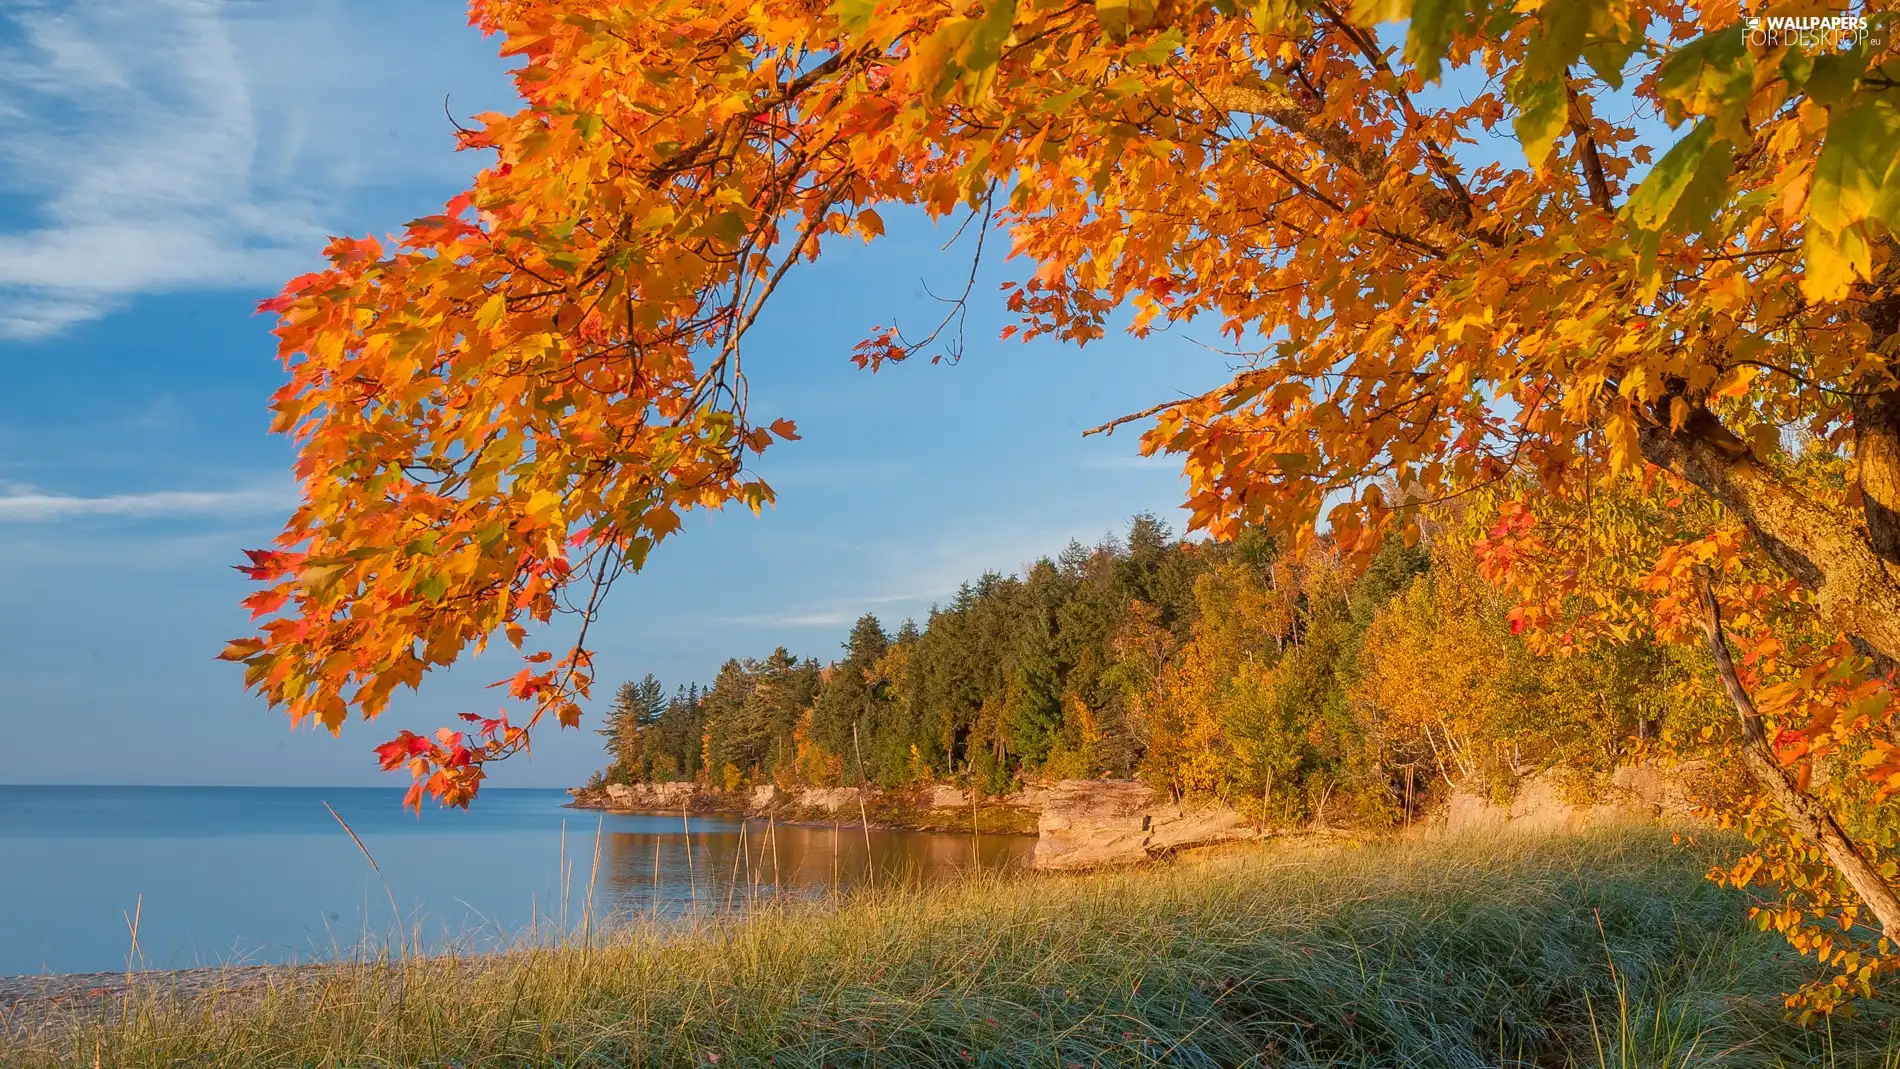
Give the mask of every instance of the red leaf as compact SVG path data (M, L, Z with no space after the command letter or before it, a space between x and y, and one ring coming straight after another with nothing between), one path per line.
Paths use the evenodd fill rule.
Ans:
M256 619L278 610L288 599L289 593L287 589L279 588L255 593L244 598L241 603L252 610L252 619Z
M394 769L410 758L430 751L431 745L428 740L406 730L395 739L373 748L379 757L382 769L386 771Z

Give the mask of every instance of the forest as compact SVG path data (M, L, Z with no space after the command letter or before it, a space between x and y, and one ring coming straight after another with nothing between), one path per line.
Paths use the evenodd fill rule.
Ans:
M859 618L837 656L799 656L786 649L726 661L713 681L667 688L653 674L620 685L608 714L606 783L694 779L720 789L871 784L888 789L943 779L972 784L986 796L1003 795L1025 780L1134 775L1181 796L1217 797L1262 820L1390 826L1415 813L1439 784L1476 783L1505 794L1522 774L1556 766L1580 784L1657 742L1688 737L1721 722L1723 710L1697 682L1714 677L1705 652L1644 639L1539 655L1526 641L1508 593L1480 576L1480 549L1492 513L1469 509L1435 524L1413 546L1392 539L1355 575L1324 540L1302 554L1285 552L1256 530L1228 542L1180 539L1153 514L1136 515L1122 534L1089 547L1076 542L1010 576L991 572L966 583L920 625L906 619L894 631L872 613Z

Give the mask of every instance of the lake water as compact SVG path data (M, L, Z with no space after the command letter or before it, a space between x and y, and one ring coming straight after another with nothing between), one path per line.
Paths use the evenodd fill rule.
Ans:
M407 927L434 945L492 946L498 933L549 932L580 923L592 894L593 915L603 919L738 907L755 895L819 896L865 883L949 879L972 870L1021 867L1034 844L1028 837L872 831L868 847L863 829L777 825L719 817L601 813L563 808L565 791L489 788L468 812L427 808L419 817L400 808L401 789L92 787L0 786L0 974L125 969L136 917L140 957L148 969L322 958L393 933L391 894ZM381 870L381 880L323 803L346 819Z

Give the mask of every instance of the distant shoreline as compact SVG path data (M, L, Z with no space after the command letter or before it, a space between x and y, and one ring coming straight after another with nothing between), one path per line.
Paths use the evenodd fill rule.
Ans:
M1037 835L1041 799L1028 790L1007 797L972 800L964 790L939 783L892 791L851 787L786 790L765 786L746 791L725 791L688 781L572 788L567 808L622 813L642 813L659 816L712 815L770 821L791 826L826 827L990 835Z

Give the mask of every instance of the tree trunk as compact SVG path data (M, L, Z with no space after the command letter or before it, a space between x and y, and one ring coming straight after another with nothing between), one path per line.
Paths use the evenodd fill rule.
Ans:
M1722 683L1741 720L1743 732L1742 757L1752 780L1779 805L1796 835L1820 846L1831 865L1838 871L1877 920L1884 935L1900 939L1900 897L1858 849L1826 808L1801 790L1778 761L1768 741L1761 717L1735 671L1722 628L1720 613L1707 569L1698 569L1697 581L1702 602L1705 633Z
M1870 548L1891 570L1900 565L1900 392L1887 391L1857 400L1854 408L1855 456L1864 514L1870 537Z
M1816 610L1825 624L1851 637L1884 665L1900 661L1900 563L1890 569L1851 512L1830 508L1784 481L1706 408L1695 406L1682 426L1673 429L1665 417L1667 401L1640 429L1639 443L1646 459L1696 485L1738 516L1772 560L1815 595ZM1876 482L1886 478L1877 450L1860 459L1864 478L1870 469ZM1893 451L1893 486L1900 489L1900 449Z

